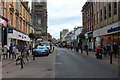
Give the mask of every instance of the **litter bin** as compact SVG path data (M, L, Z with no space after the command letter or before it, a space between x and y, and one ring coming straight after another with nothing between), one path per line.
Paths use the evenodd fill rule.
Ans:
M96 56L97 59L102 59L102 49L97 49Z

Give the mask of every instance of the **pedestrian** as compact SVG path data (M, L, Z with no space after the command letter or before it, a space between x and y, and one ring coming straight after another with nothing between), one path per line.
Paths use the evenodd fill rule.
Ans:
M115 42L113 45L113 52L115 55L115 59L118 51L118 46Z
M16 45L14 43L13 48L13 52L12 57L13 61L15 57L16 60L16 53L15 55Z
M26 46L27 57L28 55L29 57L29 46Z
M1 58L2 50L2 45L0 41L0 60L1 62Z
M12 53L13 55L13 46L11 42L9 49L9 58L10 60Z
M107 52L109 56L112 52L112 49L109 43L107 46Z
M3 52L3 59L5 59L5 56L7 60L8 56L8 50L7 45L4 45Z
M88 45L86 43L85 48L85 50L88 56Z
M96 48L96 58L101 58L102 60L102 50L100 46L100 44L98 44L98 46Z
M107 48L106 44L103 48L103 53L106 58L107 56Z
M80 46L81 53L83 53L82 43Z

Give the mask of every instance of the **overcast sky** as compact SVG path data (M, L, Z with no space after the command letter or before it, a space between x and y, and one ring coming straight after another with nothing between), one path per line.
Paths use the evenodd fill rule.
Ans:
M47 0L48 16L48 32L53 36L51 37L58 38L60 37L60 31L62 31L64 29L69 29L69 31L74 30L72 29L76 26L82 26L82 12L81 14L82 7L85 3L87 0Z

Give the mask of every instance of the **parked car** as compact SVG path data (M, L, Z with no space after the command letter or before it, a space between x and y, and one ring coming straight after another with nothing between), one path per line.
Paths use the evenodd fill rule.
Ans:
M51 49L51 43L49 42L40 42L41 47L42 46L46 46L49 50L50 53Z
M48 56L49 54L49 49L45 46L37 46L37 48L33 50L33 58L43 56Z

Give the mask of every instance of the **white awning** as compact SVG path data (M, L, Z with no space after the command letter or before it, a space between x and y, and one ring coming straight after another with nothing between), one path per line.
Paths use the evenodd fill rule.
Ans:
M19 40L26 41L30 41L30 40L29 36L17 31L13 30L13 33L8 33L8 38L16 39Z

